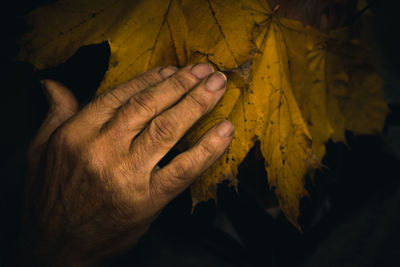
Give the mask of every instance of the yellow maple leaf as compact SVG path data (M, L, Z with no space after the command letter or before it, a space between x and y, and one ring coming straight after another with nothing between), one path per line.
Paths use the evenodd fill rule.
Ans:
M187 145L193 144L206 130L219 121L229 119L235 125L235 136L228 151L191 186L193 204L216 197L217 185L226 179L236 186L238 168L250 149L259 141L266 168L269 185L273 188L283 212L294 225L298 226L299 202L307 193L304 187L304 177L307 172L318 167L320 161L325 154L325 144L329 139L345 142L344 130L350 130L357 134L380 133L387 111L382 92L382 81L367 64L367 54L360 41L351 38L347 29L329 32L323 32L294 20L278 18L265 0L206 0L138 0L93 1L61 0L55 4L37 9L28 16L28 22L33 28L22 38L22 48L18 58L29 61L39 68L44 68L65 62L80 46L108 41L111 52L108 70L98 91L101 92L142 72L159 65L182 65L205 60L228 75L228 90L215 109L192 129L185 138Z

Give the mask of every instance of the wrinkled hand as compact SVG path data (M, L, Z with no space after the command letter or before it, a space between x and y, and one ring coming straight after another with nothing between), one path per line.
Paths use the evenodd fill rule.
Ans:
M45 80L43 84L47 91L50 104L49 113L29 149L28 157L29 173L26 184L26 206L22 242L26 260L46 265L91 264L128 249L139 240L165 205L185 189L226 150L232 139L233 127L227 120L210 129L195 146L177 156L167 165L160 169L156 165L170 149L178 142L194 123L213 108L226 90L226 78L222 73L213 71L208 64L202 63L179 70L174 67L158 68L151 70L99 96L78 112L78 103L69 90L55 81Z

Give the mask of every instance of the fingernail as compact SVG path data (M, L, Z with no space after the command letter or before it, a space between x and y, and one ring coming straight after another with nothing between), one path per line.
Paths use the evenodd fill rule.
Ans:
M218 125L216 130L217 130L218 135L222 137L228 137L233 135L234 129L233 125L230 121L226 120L224 120Z
M163 79L166 79L167 78L178 71L179 69L177 67L173 66L170 66L163 68L159 71L161 76L162 76Z
M194 65L191 70L193 75L200 79L204 79L206 77L210 74L214 72L214 70L212 66L210 64L206 63L199 63L195 65Z
M207 90L213 92L215 92L224 88L225 88L227 80L226 76L221 72L218 71L211 75L207 80L205 85Z

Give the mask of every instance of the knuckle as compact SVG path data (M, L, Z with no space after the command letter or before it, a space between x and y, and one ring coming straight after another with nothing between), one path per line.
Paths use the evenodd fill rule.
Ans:
M179 96L180 95L185 94L190 88L190 86L185 83L188 83L184 81L185 79L186 78L182 75L173 75L164 81L167 83L167 86L173 88Z
M83 159L84 158L87 162L95 162L96 160L96 158L100 158L103 153L102 152L100 148L102 148L103 147L97 139L96 139L94 140L93 140L85 146L85 149L84 149L81 154Z
M156 99L155 99L153 94L149 92L144 92L146 93L140 93L133 96L128 100L129 102L129 106L133 106L135 110L140 114L138 115L146 115L155 116L157 112Z
M174 130L173 132L174 127L173 123L168 119L159 117L154 119L153 119L149 127L149 133L151 140L152 138L153 143L169 143L174 141Z
M124 87L125 90L129 92L137 92L141 90L150 86L150 82L149 84L142 76L138 76L122 84L121 87Z
M216 150L214 146L208 142L200 142L199 145L199 158L204 159L204 160L208 159L212 157L216 154Z
M137 76L117 86L119 88L124 89L121 91L125 91L130 93L131 94L139 91L142 89L150 87L153 83L157 82L157 79L154 74L153 76L152 73L151 69L150 71L140 74Z
M208 112L209 110L210 104L203 98L199 96L197 96L193 94L188 94L187 97L191 104L191 106L192 106L198 110L200 114L204 114Z
M136 92L140 90L142 88L146 88L149 86L149 82L148 84L145 79L144 79L140 76L138 76L134 78L122 84L121 83L121 87L125 87L129 92Z
M191 180L191 179L197 171L199 167L199 162L196 158L184 157L186 158L181 158L179 161L175 162L174 166L167 172L167 176L165 180L169 182L172 188L175 185L181 185L186 183L186 182Z
M150 185L150 199L154 200L158 199L163 196L172 193L170 189L171 187L172 186L168 186L168 181L164 177L160 177L157 175L153 174Z
M152 69L147 72L146 72L141 76L139 78L144 85L147 85L147 87L151 85L159 82L163 80L163 79L159 71L163 67L158 67L153 69Z
M151 188L155 196L159 196L157 197L164 196L173 195L175 190L176 190L177 185L183 183L181 182L187 179L184 179L188 176L185 170L183 165L181 165L177 164L174 168L171 168L164 172L163 171L162 177L160 176L154 177L151 181Z
M117 91L112 89L112 90L109 91L98 96L98 101L104 105L107 106L116 107L122 105L123 103L122 97L118 95Z
M100 176L108 176L113 177L111 174L114 169L115 157L112 152L104 144L104 139L100 138L93 139L80 149L79 156L84 163L86 167L90 172L98 174L100 178Z
M176 162L176 163L173 169L171 170L170 175L171 176L174 178L178 179L182 179L183 177L187 176L187 169L189 169L196 164L191 160L186 160L188 159L182 161Z
M137 171L138 171L142 168L145 163L143 159L145 159L147 154L146 148L148 147L144 144L134 147L136 148L134 149L133 150L131 146L129 152L130 152L128 156L128 160L130 163L132 170Z
M64 148L71 149L76 147L77 145L77 139L73 130L68 127L64 127L57 130L56 131L53 136L51 142L54 146Z
M80 155L81 160L85 163L87 169L91 171L91 172L95 172L100 169L101 169L102 164L101 155L98 151L94 146L89 146L84 149Z

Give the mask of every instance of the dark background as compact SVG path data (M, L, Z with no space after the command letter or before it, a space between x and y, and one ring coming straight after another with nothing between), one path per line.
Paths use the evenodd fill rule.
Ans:
M241 191L240 197L225 185L220 188L218 209L213 202L202 203L191 216L190 194L186 191L168 206L136 248L120 259L108 264L113 265L161 266L400 266L400 176L399 167L400 145L400 72L398 7L391 1L373 1L371 8L374 15L371 46L375 47L374 57L378 71L386 80L385 93L391 112L387 119L383 136L365 136L355 137L348 133L348 145L327 143L328 152L323 162L328 168L317 175L315 184L307 183L312 199L302 202L303 216L301 220L305 233L300 233L281 216L275 219L262 211L246 193ZM39 83L39 79L50 78L61 81L74 91L83 106L92 97L107 68L109 50L106 43L81 48L69 61L55 68L41 71L35 70L31 64L14 60L18 49L17 41L25 29L23 16L35 7L55 1L26 1L9 2L1 7L1 97L1 134L0 166L1 180L1 251L0 266L12 266L16 255L14 250L21 214L22 192L24 172L24 152L29 141L39 126L47 111L47 104ZM264 175L262 164L256 168L241 167L239 178ZM247 161L259 164L250 154Z

